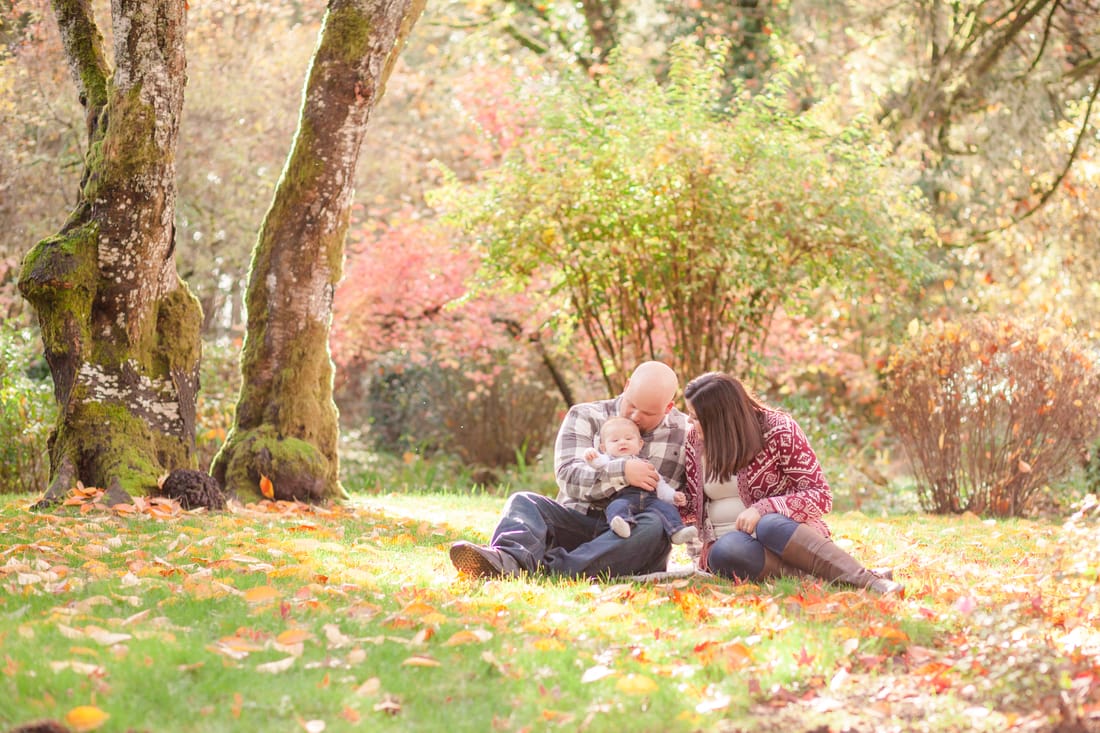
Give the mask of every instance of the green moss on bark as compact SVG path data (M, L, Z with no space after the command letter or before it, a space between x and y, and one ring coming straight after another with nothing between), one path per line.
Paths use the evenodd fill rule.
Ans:
M251 430L234 431L215 459L211 473L226 490L237 495L259 498L261 477L267 477L272 483L275 499L316 503L331 498L347 498L335 475L335 466L310 443L300 439L281 436L268 424Z
M319 50L323 54L329 54L350 64L357 64L366 55L370 42L372 27L368 18L352 6L346 6L327 12L323 34L325 45Z
M96 201L104 187L128 184L136 175L163 165L166 153L157 147L152 131L155 127L155 110L141 98L139 85L122 94L114 93L101 114L97 129L103 134L90 142L85 158L85 176L80 190L85 201Z
M44 345L48 351L63 352L71 350L74 338L85 344L89 339L88 326L98 271L96 260L96 244L98 228L95 222L89 222L38 242L24 258L19 283L21 293L32 303L39 314Z
M77 401L73 412L59 427L52 451L53 466L60 465L62 457L67 456L77 468L84 483L106 488L113 481L117 481L122 489L132 496L142 495L152 492L157 486L157 480L163 469L152 457L159 456L170 460L179 453L179 446L173 446L171 441L159 441L143 421L135 417L123 406L91 401Z
M185 284L181 283L180 287L165 296L158 304L157 331L157 350L166 364L169 371L188 373L197 367L201 356L201 334L202 316L201 305Z
M267 475L275 484L277 497L310 501L347 497L339 482L337 445L338 431L337 409L332 399L332 367L326 347L327 330L319 323L296 333L293 346L280 356L280 370L269 380L245 380L238 405L237 425L214 462L211 472L228 490L256 494L260 473ZM243 366L245 374L263 372L256 367L257 349L247 349ZM269 466L278 476L262 471L266 455L281 457Z

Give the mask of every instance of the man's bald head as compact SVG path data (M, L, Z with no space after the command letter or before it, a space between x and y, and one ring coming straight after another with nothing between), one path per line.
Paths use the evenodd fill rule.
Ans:
M634 422L643 434L652 431L673 407L673 400L679 388L678 380L674 371L663 362L649 361L641 364L636 368L627 382L623 392L620 413Z

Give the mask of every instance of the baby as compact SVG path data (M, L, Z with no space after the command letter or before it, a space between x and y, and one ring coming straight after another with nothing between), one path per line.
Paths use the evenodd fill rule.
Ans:
M606 508L605 515L613 532L620 537L629 537L635 515L648 508L660 516L664 528L673 544L683 544L696 538L698 532L694 526L685 526L675 505L683 505L686 501L686 495L676 491L661 477L655 493L630 485L617 492ZM599 452L594 448L587 450L584 455L586 462L595 469L603 468L613 459L638 457L642 449L643 442L638 428L633 421L624 417L611 417L601 426Z

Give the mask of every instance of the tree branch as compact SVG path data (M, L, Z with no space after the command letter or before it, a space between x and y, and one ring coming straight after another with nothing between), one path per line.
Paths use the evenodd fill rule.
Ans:
M576 404L574 395L565 378L551 357L537 333L527 336L527 340L534 346L564 401L567 407L571 407ZM497 316L492 316L491 321L505 326L510 335L514 338L519 339L523 336L523 330L520 324L514 319Z
M103 51L103 38L96 24L90 0L53 0L53 8L73 79L76 86L81 104L85 107L86 130L90 142L95 136L100 115L107 103L107 80L110 74L110 68Z
M1051 7L1044 24L1043 34L1039 48L1031 64L1028 69L1027 73L1033 72L1037 67L1044 54L1050 39L1054 16L1061 4L1060 0L1055 0Z
M1012 219L1009 223L997 228L981 233L975 240L981 242L988 240L989 236L996 232L1005 230L1025 220L1033 215L1045 205L1054 195L1069 173L1078 156L1089 127L1092 109L1100 92L1100 84L1094 84L1088 102L1079 131L1067 161L1050 187L1045 191L1036 204L1021 215Z

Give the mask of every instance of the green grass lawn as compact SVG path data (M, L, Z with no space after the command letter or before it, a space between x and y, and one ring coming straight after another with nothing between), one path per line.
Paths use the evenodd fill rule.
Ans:
M74 730L135 731L688 731L929 730L1053 730L1060 721L1100 727L1100 634L1095 519L1068 524L916 515L880 518L845 512L829 519L839 542L869 565L891 565L909 590L905 599L883 599L860 592L785 579L757 587L698 577L664 583L572 582L539 578L474 581L456 575L446 551L455 539L486 540L504 503L502 497L440 493L357 495L348 506L327 510L264 503L217 514L188 514L159 505L134 516L78 505L50 514L30 513L30 497L6 497L0 505L0 724L7 727L53 718Z

